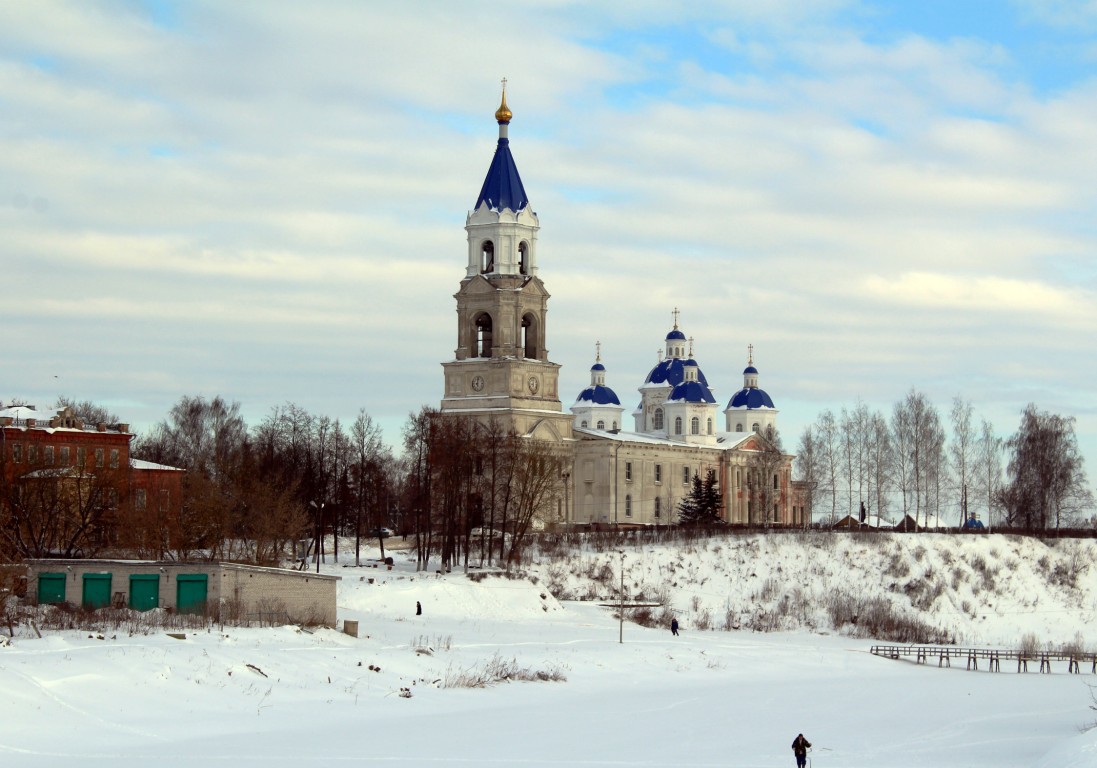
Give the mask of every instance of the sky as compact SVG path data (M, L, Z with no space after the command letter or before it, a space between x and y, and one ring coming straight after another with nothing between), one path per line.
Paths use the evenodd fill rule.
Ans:
M946 419L952 398L961 396L1004 437L1014 433L1026 404L1074 418L1083 454L1097 462L1096 344L1097 295L1097 1L907 2L816 0L587 3L543 0L501 11L495 2L398 3L0 2L0 262L6 289L0 312L5 350L0 395L48 407L59 395L102 403L140 431L160 421L183 395L237 400L251 425L285 402L349 423L363 407L397 444L407 414L442 400L442 368L456 348L455 294L467 260L464 226L494 152L501 78L507 78L511 148L539 223L538 272L550 293L547 338L550 359L560 364L563 408L586 386L599 340L608 380L630 412L671 326L673 308L719 403L740 389L749 346L789 448L824 409L854 408L858 400L885 413L912 388L928 395Z
M1097 730L1081 731L1094 722L1091 664L1083 660L1078 674L1068 674L1066 660L1052 659L1051 674L1040 674L1034 660L1025 674L1007 657L993 673L982 658L971 672L959 648L1019 649L1021 636L992 631L1009 627L1032 634L1036 648L1070 642L1093 626L1096 573L1085 567L1075 590L1045 578L1037 561L1054 570L1069 562L1062 540L985 536L831 534L823 536L741 536L663 545L631 541L620 558L614 547L523 558L531 578L483 578L415 571L415 556L394 550L394 570L323 565L338 581L338 622L358 621L357 638L323 627L306 632L294 626L176 630L180 640L152 624L154 613L97 631L54 631L40 621L41 638L25 620L0 636L0 750L6 764L28 768L143 768L147 766L351 766L549 768L686 765L701 768L793 768L792 741L801 731L812 745L810 768L1093 768L1097 763ZM851 638L825 622L834 596L866 587L909 616L915 592L885 589L884 581L920 583L929 568L943 587L921 618L935 623L969 597L975 606L961 623L985 630L962 640L948 668L931 652L925 664L870 654L876 640ZM552 582L563 579L579 594L605 595L623 566L630 600L641 589L663 591L681 626L678 638L665 626L621 625L601 600L558 601ZM780 599L779 617L807 616L817 631L702 630L698 616L712 608L717 627L734 606L763 620ZM492 663L559 679L462 688L455 681L486 676ZM850 562L863 564L866 546L869 578L849 579ZM1092 564L1092 541L1074 540L1077 545ZM377 549L369 547L362 559L376 566ZM800 582L805 572L832 574Z

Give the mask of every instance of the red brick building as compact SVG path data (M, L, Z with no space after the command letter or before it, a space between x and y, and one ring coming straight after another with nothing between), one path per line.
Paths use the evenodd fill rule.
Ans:
M113 548L136 549L159 555L178 516L182 492L183 470L133 459L129 455L133 436L127 424L88 424L67 408L57 411L39 411L32 406L0 407L0 547L9 555L37 556L91 556Z

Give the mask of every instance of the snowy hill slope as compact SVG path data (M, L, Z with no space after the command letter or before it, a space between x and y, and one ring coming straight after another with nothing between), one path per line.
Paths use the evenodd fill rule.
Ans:
M1083 644L1097 618L1097 539L1040 539L1008 535L974 535L806 532L722 536L661 544L614 543L571 549L550 546L535 552L525 566L560 599L617 599L622 558L617 549L624 551L626 599L666 602L671 610L655 618L665 625L673 613L685 628L840 631L857 636L874 636L872 619L919 623L932 630L928 639L1016 647L1025 635L1032 635L1040 647Z

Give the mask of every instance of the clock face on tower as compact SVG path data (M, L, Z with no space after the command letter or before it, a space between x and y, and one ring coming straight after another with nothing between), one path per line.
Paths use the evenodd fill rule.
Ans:
M530 392L535 394L538 390L538 379L534 376L530 376L527 381L527 385Z
M482 376L477 375L471 380L471 385L474 390L478 392L482 390L484 386L484 380Z

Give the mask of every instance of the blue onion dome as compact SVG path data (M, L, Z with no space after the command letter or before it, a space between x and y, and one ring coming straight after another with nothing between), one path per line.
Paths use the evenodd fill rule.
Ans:
M715 399L707 385L699 381L685 381L676 385L668 397L667 402L715 403Z
M593 385L586 388L580 392L577 398L577 403L588 403L594 405L620 405L619 399L615 392L609 387L604 385Z
M685 341L686 337L684 333L675 327L672 331L667 334L666 340L680 340Z
M598 371L604 371L606 370L604 365L600 363L596 363L589 369L593 372Z
M684 372L687 361L679 358L669 358L660 362L650 371L645 380L645 384L661 384L665 383L674 386L681 383L685 380ZM697 367L697 381L707 386L707 381L701 369ZM696 366L695 362L688 360Z
M756 388L745 388L734 394L728 404L728 408L745 409L749 410L766 408L769 409L775 409L775 405L769 395L763 390Z
M743 374L746 375L754 374L758 374L758 370L752 365L748 365L748 367L744 369Z

